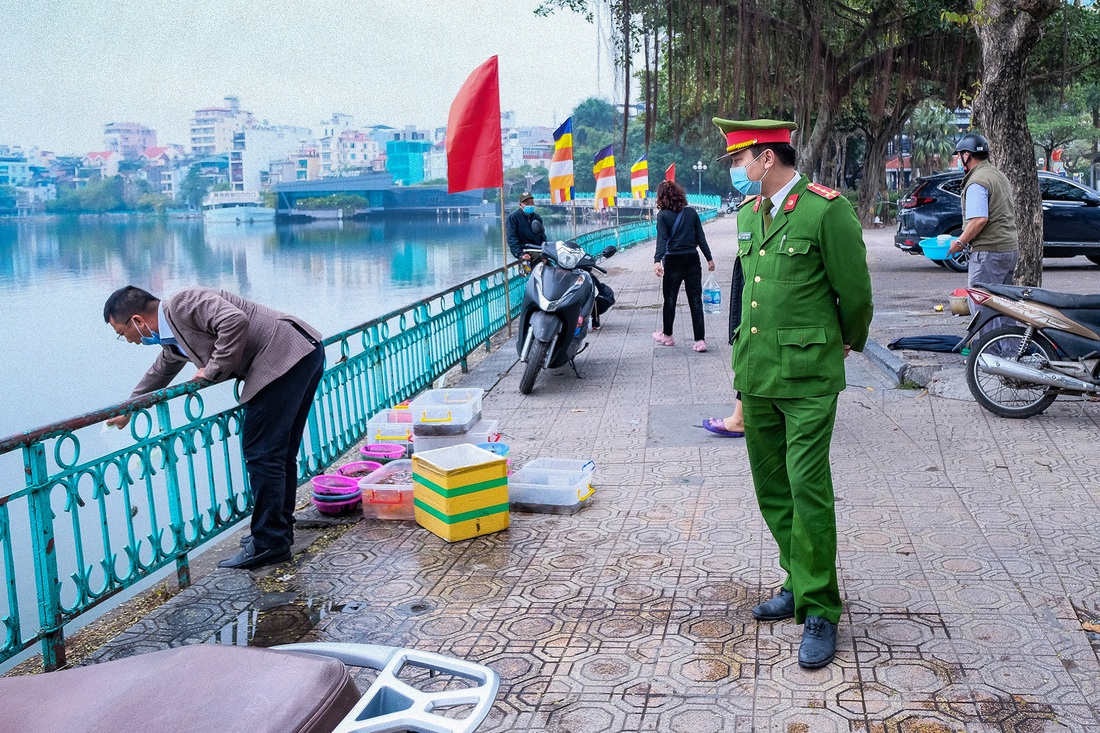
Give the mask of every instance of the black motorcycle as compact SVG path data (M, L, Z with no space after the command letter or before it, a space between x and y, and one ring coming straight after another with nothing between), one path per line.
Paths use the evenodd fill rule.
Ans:
M519 323L518 354L525 366L520 382L520 392L527 395L531 392L540 370L556 368L569 364L577 374L574 358L586 347L586 337L594 324L598 327L599 317L614 301L613 291L594 277L593 270L606 274L594 258L573 242L545 242L532 259L535 263L526 285ZM601 259L613 256L618 250L610 245L600 255Z

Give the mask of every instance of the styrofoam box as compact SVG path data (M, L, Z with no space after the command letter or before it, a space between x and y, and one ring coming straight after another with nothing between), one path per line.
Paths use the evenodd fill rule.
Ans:
M469 431L481 418L483 390L479 388L445 389L429 390L412 401L409 406L409 411L412 415L414 434L418 436L435 436L452 435Z
M413 447L416 452L420 452L467 443L473 444L489 442L490 437L496 434L497 430L498 420L487 420L483 418L467 431L453 435L436 436L420 435L413 435Z
M594 463L581 461L566 461L562 459L538 459L529 463L509 477L509 499L513 510L543 513L571 514L580 510L595 492L591 485ZM572 470L556 470L535 465L539 460L568 469L567 463L573 464Z

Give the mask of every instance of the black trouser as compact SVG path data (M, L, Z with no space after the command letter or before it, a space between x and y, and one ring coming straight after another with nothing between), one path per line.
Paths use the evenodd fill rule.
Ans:
M325 355L323 345L317 344L316 348L280 377L266 386L245 404L242 432L242 447L254 503L251 531L256 552L289 549L293 541L294 512L297 486L297 457L305 426L324 367Z
M663 333L668 336L672 335L674 321L679 291L682 283L685 289L690 310L695 341L705 340L705 331L702 298L701 264L697 251L687 254L666 255L664 262L663 291L664 300L663 311Z

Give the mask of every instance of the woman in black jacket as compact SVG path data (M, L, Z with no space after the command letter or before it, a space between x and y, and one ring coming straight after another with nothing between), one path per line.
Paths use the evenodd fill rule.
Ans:
M672 332L680 285L684 285L691 314L694 340L693 351L704 353L707 349L702 302L701 266L697 248L707 260L709 271L714 271L715 267L699 216L693 208L688 206L684 189L673 181L664 181L657 187L657 242L654 260L654 273L663 279L663 328L653 333L654 341L664 346L674 346Z

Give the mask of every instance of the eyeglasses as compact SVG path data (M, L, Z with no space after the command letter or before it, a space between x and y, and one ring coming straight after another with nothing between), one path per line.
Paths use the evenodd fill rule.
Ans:
M119 341L123 340L126 338L124 333L116 333L116 340ZM127 320L123 326L123 329L132 322L134 317L133 316Z

